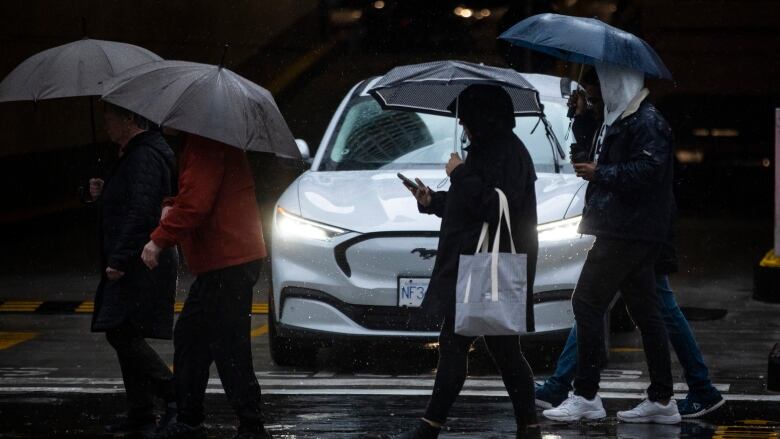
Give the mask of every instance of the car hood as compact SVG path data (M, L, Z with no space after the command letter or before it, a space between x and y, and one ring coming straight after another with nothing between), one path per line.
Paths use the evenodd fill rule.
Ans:
M315 172L309 171L301 176L290 189L297 187L300 213L304 218L362 233L397 231L435 231L439 229L440 219L433 215L423 215L418 212L416 201L396 175L397 171L353 171ZM536 184L537 210L540 224L563 219L575 194L584 182L571 174L539 173ZM447 190L449 181L440 184L446 176L443 171L414 169L402 172L409 178L419 178L434 190ZM293 206L281 205L285 208L295 210Z

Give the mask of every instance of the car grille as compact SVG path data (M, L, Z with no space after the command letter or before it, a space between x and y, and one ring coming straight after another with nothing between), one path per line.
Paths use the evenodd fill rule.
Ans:
M280 308L284 310L284 301L288 298L294 297L320 301L329 304L363 327L373 330L398 331L410 331L414 332L425 331L438 331L442 320L441 316L431 312L427 307L411 308L388 306L358 305L346 303L324 292L304 288L288 287L282 291Z

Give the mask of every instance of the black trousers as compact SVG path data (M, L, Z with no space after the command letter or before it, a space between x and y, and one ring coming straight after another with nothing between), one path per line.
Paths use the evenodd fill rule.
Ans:
M454 333L454 310L445 317L439 340L439 359L433 392L426 411L425 418L432 421L443 424L446 420L449 410L463 387L467 373L468 352L476 337L466 337ZM503 381L512 402L518 427L537 423L533 374L520 349L519 336L486 336L484 338L492 357L502 376Z
M254 372L250 343L251 315L253 288L259 277L260 261L254 261L249 263L225 268L199 275L192 286L174 330L174 365L178 403L178 421L191 425L199 425L204 419L203 403L212 362L216 363L218 373L227 397L237 415L242 426L250 428L262 425L260 387Z
M598 237L588 255L573 295L573 308L577 325L578 367L574 385L576 394L591 400L598 392L603 355L604 339L604 317L613 298L620 291L630 314L640 330L651 382L647 397L652 401L665 400L674 394L667 334L661 311L661 303L656 291L654 267L660 248L658 243Z
M106 333L106 337L111 346L116 350L121 369L128 405L128 417L135 420L154 420L154 396L168 402L175 401L174 377L166 364L132 325L126 323L121 326Z

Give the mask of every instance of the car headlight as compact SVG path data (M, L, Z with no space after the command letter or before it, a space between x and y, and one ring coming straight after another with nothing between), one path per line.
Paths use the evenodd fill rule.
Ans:
M573 218L551 222L537 226L539 243L540 242L563 241L577 239L580 235L578 228L582 218L582 215Z
M277 210L276 223L278 231L285 237L304 238L326 241L349 232L346 230L319 223L294 215L279 207Z

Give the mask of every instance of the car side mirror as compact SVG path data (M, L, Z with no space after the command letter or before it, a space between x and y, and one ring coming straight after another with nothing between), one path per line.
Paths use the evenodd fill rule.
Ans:
M311 163L312 159L309 147L306 141L302 139L295 139L296 144L299 150L302 160L307 163Z

